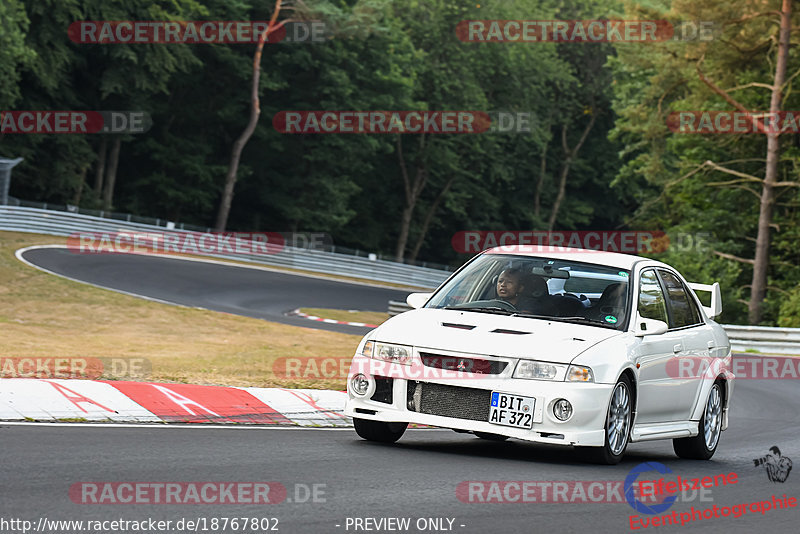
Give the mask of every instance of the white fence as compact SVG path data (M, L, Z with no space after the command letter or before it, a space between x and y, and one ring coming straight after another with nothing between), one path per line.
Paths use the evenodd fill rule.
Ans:
M754 352L766 354L800 355L800 328L784 328L732 325L722 325L728 335L733 352ZM398 301L388 301L388 315L393 316L411 309L407 303Z
M317 250L291 247L286 246L281 252L270 254L204 254L218 258L236 260L322 273L339 275L425 288L435 288L452 273L443 270L357 256ZM0 206L0 230L35 233L59 236L67 236L81 232L185 232L180 229L168 229L162 226L99 217L76 213L15 206Z

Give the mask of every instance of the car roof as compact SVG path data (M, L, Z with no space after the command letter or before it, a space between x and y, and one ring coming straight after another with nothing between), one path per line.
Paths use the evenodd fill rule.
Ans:
M656 260L636 255L585 249L553 246L527 245L509 245L495 247L484 251L483 254L511 254L532 257L542 257L574 261L629 270L633 269L634 265L643 261L653 265L669 266Z

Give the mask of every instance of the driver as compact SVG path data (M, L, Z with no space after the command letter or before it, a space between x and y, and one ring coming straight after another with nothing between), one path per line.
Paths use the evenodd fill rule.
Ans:
M496 291L499 299L503 300L516 307L518 302L518 299L524 288L521 281L522 277L522 273L520 269L516 268L507 268L501 272L497 280Z

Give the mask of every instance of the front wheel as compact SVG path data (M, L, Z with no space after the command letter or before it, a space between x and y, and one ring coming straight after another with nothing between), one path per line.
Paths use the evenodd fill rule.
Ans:
M713 456L718 445L721 432L722 418L722 405L723 401L722 384L718 381L711 387L704 411L699 424L699 431L697 436L687 438L673 439L673 445L674 451L680 458L687 459L708 460Z
M623 375L613 389L607 413L605 428L605 438L603 447L588 447L582 448L585 455L590 462L603 464L614 465L620 462L623 456L629 440L632 415L632 408L631 383L629 378Z
M377 421L355 418L353 420L356 433L365 440L387 443L393 443L400 439L406 430L408 423L398 423Z

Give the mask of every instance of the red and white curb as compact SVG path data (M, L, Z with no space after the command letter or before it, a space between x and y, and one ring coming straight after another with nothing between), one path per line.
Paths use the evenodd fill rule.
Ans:
M378 325L369 324L361 322L354 322L342 321L320 317L303 313L298 308L286 314L292 316L297 316L306 319L321 322L332 324L336 324L360 327L377 328Z
M10 378L0 380L0 420L54 421L206 423L296 425L310 427L332 427L351 426L351 419L343 415L346 392L326 390L208 386L179 384L89 380Z

